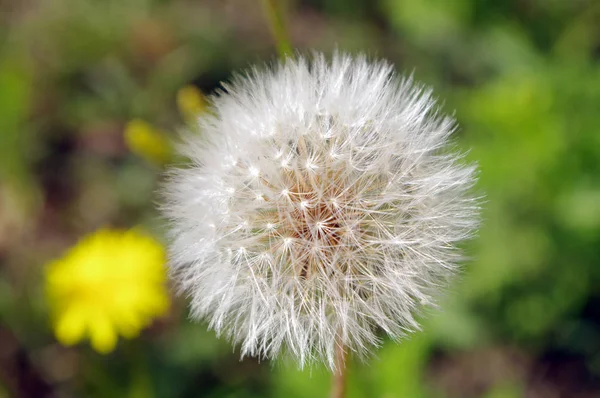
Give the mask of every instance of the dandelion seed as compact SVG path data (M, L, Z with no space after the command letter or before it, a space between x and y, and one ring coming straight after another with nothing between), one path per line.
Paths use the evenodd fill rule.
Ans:
M288 60L269 69L255 69L246 77L239 76L211 101L213 112L200 120L204 138L189 134L181 152L192 160L192 167L171 170L171 177L165 188L163 210L171 223L170 268L173 277L190 297L193 317L208 320L211 327L240 344L242 355L256 355L271 358L288 351L298 359L301 366L319 359L334 369L336 346L341 345L362 356L380 343L379 329L396 339L419 327L414 317L424 303L433 303L444 283L456 270L461 257L457 244L470 237L477 224L478 202L469 192L475 180L475 167L463 163L461 154L451 152L448 142L455 125L453 119L439 114L430 92L408 78L398 78L386 62L370 62L363 58L336 54L330 62L318 54L312 59ZM236 161L235 169L226 168L227 158ZM241 219L248 221L248 228L238 228ZM209 222L217 226L210 231L203 227ZM255 192L261 192L264 200L257 202Z

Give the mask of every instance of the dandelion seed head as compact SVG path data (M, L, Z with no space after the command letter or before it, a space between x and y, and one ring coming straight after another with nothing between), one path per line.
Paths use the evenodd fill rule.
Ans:
M207 320L212 328L240 344L242 354L272 358L284 351L295 355L301 365L322 360L333 370L336 344L342 344L362 356L381 343L378 329L397 339L418 328L415 315L424 303L432 303L462 258L456 245L470 237L477 224L477 201L469 192L475 180L475 167L462 161L462 154L452 152L448 141L455 127L454 119L439 114L430 91L408 79L396 76L387 62L371 62L361 56L334 55L330 62L319 54L309 59L290 60L237 77L210 101L214 112L201 118L202 138L189 133L181 150L191 161L192 167L172 170L164 192L164 212L171 222L170 268L172 276L191 298L192 317Z

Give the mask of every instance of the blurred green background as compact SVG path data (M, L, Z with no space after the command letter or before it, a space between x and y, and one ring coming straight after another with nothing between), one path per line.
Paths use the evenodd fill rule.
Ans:
M438 311L424 317L424 331L399 344L387 342L368 363L351 363L348 397L407 398L587 398L600 397L600 1L582 0L286 0L287 25L295 48L363 52L393 61L401 73L410 73L435 89L445 111L454 112L460 124L457 141L481 167L478 190L486 194L480 236L467 246L470 259ZM276 48L258 0L1 0L0 13L0 397L326 397L329 392L329 374L321 368L299 371L288 361L269 363L247 358L239 362L239 352L201 325L188 322L185 298L175 298L168 316L159 319L136 339L122 340L111 355L99 355L85 343L72 347L59 346L53 334L43 289L43 267L76 243L80 237L104 226L129 227L142 224L159 237L164 232L154 206L162 169L129 151L122 135L129 120L141 119L173 136L186 125L177 108L176 90L192 83L208 94L238 69L276 59Z

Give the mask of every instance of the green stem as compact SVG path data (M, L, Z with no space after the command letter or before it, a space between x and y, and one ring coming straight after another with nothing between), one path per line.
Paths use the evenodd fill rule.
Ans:
M262 0L263 4L269 23L271 32L276 40L277 47L280 58L284 59L288 56L292 56L292 48L286 29L283 16L282 5L283 0Z
M332 385L331 398L345 398L346 394L347 363L347 355L346 348L340 338L338 343L336 347L336 354L335 363L336 367L334 371L332 381Z

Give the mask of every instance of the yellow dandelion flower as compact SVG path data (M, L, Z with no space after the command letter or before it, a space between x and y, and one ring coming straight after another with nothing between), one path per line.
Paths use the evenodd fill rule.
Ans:
M169 306L169 299L165 283L166 279L165 254L163 246L153 238L135 229L128 231L102 229L82 239L79 243L68 251L64 257L49 264L46 275L46 289L53 318L53 326L57 338L63 345L72 345L89 336L93 348L100 353L107 353L114 349L119 334L128 339L134 337L156 317L163 314Z
M127 124L124 133L125 141L129 149L134 153L140 156L148 161L159 165L163 165L171 160L172 150L171 145L164 132L160 131L150 124L140 119L134 119Z
M190 123L195 122L199 115L205 111L207 105L205 96L202 93L196 86L188 85L178 90L176 99L179 110L184 119Z

